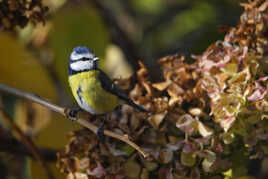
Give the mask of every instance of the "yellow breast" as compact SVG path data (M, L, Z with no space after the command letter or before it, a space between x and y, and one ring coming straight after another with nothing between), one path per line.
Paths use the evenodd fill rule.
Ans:
M99 72L95 70L90 70L92 71L83 72L79 73L69 76L69 83L73 94L76 100L82 109L83 109L93 114L101 114L113 111L118 105L119 104L118 97L108 92L103 89L99 80L98 79Z

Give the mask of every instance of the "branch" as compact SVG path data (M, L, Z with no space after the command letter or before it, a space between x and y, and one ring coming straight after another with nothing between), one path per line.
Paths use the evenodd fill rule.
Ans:
M5 111L4 109L0 107L0 110L1 116L4 122L18 134L25 145L31 152L36 160L37 160L44 169L46 174L49 179L53 179L54 178L52 173L48 166L47 165L44 161L41 155L38 150L38 149L30 138L24 134L22 130L17 126L11 118Z
M62 115L66 118L73 120L83 126L87 128L96 134L97 134L98 127L93 124L86 119L78 117L76 118L70 118L69 113L71 109L67 108L64 108L45 100L36 95L35 94L26 92L12 87L2 84L0 84L0 90L13 95L27 99L37 103L53 111ZM136 149L144 158L148 157L149 154L144 151L137 145L131 141L129 140L128 135L120 135L108 130L104 130L104 135L106 135L115 138L124 142Z

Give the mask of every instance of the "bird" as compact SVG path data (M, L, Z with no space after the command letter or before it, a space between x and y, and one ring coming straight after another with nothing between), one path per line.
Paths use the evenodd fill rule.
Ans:
M142 112L149 112L141 106L133 102L124 91L117 86L114 82L99 66L99 59L88 47L84 46L79 46L74 48L70 55L68 67L68 79L70 88L75 99L79 106L84 110L94 115L102 115L114 111L117 107L123 103L125 103ZM104 119L98 129L98 135L103 135L103 129ZM75 116L78 110L74 110L70 112L70 116Z

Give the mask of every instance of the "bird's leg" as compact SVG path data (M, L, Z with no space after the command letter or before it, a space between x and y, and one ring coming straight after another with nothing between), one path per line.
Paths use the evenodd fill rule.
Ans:
M121 112L122 106L120 105L118 105L113 112L115 113L117 117L120 117L121 116Z
M104 138L104 129L105 119L107 118L102 118L101 124L99 126L97 130L97 135L100 140L103 140Z
M72 118L76 118L77 115L80 110L81 112L81 108L73 108L75 109L70 109L69 113L68 111L68 116Z

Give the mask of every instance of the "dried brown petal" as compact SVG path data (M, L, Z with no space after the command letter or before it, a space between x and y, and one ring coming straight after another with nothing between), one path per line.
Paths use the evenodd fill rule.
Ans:
M198 129L198 121L191 116L187 114L186 114L182 116L177 120L176 125L176 127L180 129L187 134L190 135L194 134Z
M173 151L167 148L162 150L161 150L159 154L159 158L161 162L161 163L166 164L173 160Z
M155 114L149 117L149 119L148 119L151 125L156 129L160 128L159 127L159 126L164 119L167 113L167 111L161 113Z
M189 108L189 113L194 116L201 116L203 112L202 111L200 108L191 108L190 110Z
M146 161L145 160L144 165L148 171L152 171L156 169L158 166L159 165L155 162L156 163L152 162L148 162Z
M168 81L164 81L166 82L154 83L153 82L152 87L156 88L157 90L162 91L166 89L170 84L170 82Z
M172 170L168 168L162 167L158 172L158 178L165 179L173 179L173 177Z
M83 173L76 172L74 173L70 173L67 175L67 179L90 179L87 177L89 176Z
M198 130L201 136L202 134L203 137L207 137L213 134L213 130L204 125L202 122L198 121Z
M196 161L196 157L194 153L189 153L181 152L181 160L180 160L183 165L189 167L191 167L195 165Z
M149 179L149 172L144 168L142 171L141 175L141 179Z
M138 175L139 177L141 171L141 167L137 163L133 161L131 161L127 162L124 166L124 171L126 176L130 178L138 178Z
M220 124L221 126L224 130L226 132L230 129L232 125L235 121L235 117L229 117L229 118L222 120L221 120Z
M102 177L106 175L106 172L102 165L98 162L96 167L92 169L88 169L87 172L88 175L94 176L98 178Z

